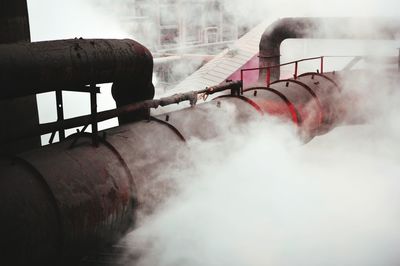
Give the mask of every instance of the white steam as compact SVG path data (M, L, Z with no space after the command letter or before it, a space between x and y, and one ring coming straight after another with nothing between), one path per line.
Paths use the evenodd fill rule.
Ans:
M129 36L126 32L122 30L119 24L111 14L98 9L87 0L81 1L77 0L61 1L41 0L27 0L32 41L38 41L60 39L65 39L78 37L89 38L126 38Z
M381 82L370 80L360 96L360 109L353 110L375 114L366 125L340 127L303 145L298 141L292 128L266 117L233 130L215 140L204 142L194 140L189 143L191 152L185 156L196 164L190 169L177 168L164 174L179 181L179 193L166 201L152 216L140 221L140 226L127 237L129 249L124 260L125 265L153 266L176 265L194 266L201 265L271 265L278 266L301 265L347 265L351 266L382 265L398 265L400 261L400 206L400 146L400 97L398 84L380 83L383 87L376 86Z

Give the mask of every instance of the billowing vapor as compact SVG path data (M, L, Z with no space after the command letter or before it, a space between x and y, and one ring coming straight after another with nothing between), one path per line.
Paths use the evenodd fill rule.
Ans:
M120 26L113 16L108 12L104 12L95 6L88 0L79 1L77 0L62 1L40 0L27 0L30 21L31 37L33 41L38 41L58 39L63 39L79 37L88 38L127 38L129 35Z
M296 136L293 128L267 117L227 132L220 138L205 142L195 140L189 141L190 153L185 156L195 164L188 169L175 168L164 175L179 181L179 193L171 197L150 216L141 221L139 227L126 238L129 248L124 259L125 265L147 266L152 265L267 265L281 266L298 265L399 265L400 232L399 180L400 101L399 86L379 80L361 82L357 107L349 110L355 114L368 116L368 123L362 125L342 126L303 145Z

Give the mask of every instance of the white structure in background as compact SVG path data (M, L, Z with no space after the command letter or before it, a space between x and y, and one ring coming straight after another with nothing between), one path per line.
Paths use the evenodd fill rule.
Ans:
M251 30L241 38L234 43L231 48L226 49L209 62L200 68L200 69L189 76L172 89L168 91L168 94L183 92L191 90L199 90L207 87L216 85L224 81L253 58L258 55L259 49L259 45L262 34L270 23L266 21L261 23Z
M123 1L103 0L93 0L107 8L108 11L114 13L120 20L122 25L131 33L134 38L142 43L155 53L170 52L178 49L219 44L223 45L224 43L233 41L237 39L241 32L246 31L245 28L238 27L233 14L229 14L225 8L222 0L127 0Z
M126 0L122 1L106 0L92 0L105 8L116 17L118 17L126 31L130 32L132 38L142 43L152 51L155 65L154 70L156 93L161 94L169 91L185 78L222 51L233 44L238 38L247 32L250 25L239 25L235 18L235 14L230 13L222 0Z

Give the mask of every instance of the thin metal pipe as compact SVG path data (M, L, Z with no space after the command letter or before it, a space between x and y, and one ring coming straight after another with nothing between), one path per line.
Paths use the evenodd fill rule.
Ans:
M58 131L77 127L90 124L97 124L99 122L114 118L140 110L152 108L157 108L160 106L165 106L178 103L185 101L190 101L191 105L195 105L197 101L198 95L204 94L209 95L227 90L240 91L242 85L241 81L232 81L219 85L206 88L202 90L176 94L163 98L132 103L118 108L104 111L96 113L95 117L91 114L55 122L42 124L35 128L29 128L20 131L11 138L14 139L22 139L29 136L33 136L42 135Z
M55 91L56 96L57 114L57 121L63 121L64 119L63 107L63 103L62 90L59 90L59 89ZM65 139L65 132L64 130L60 130L59 133L59 137L60 141Z
M399 50L398 63L398 69L400 73L400 48L397 50Z
M314 60L319 59L321 59L321 56L317 57L312 57L299 60L293 61L276 65L268 66L264 67L260 67L252 68L243 69L243 71L263 70L275 68L279 68L279 67L293 64L301 62Z
M98 135L97 108L97 95L95 91L96 87L95 83L90 85L91 90L90 94L91 110L91 122L93 138L92 139L93 145L97 147L98 145L97 135Z
M322 55L321 57L320 61L321 59L320 64L320 73L323 74L324 72L324 58Z

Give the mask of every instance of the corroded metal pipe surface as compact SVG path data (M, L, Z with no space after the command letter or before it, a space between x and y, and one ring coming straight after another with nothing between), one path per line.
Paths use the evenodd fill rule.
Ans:
M143 94L148 98L152 98L154 93L151 83L153 62L151 53L142 45L132 40L127 39L121 40L91 39L70 39L65 40L25 43L5 44L0 46L0 80L1 88L0 99L29 95L60 89L79 89L86 85L113 82L130 87L129 95ZM140 90L148 89L139 86L143 84L151 87L144 92ZM121 96L129 94L121 92Z

